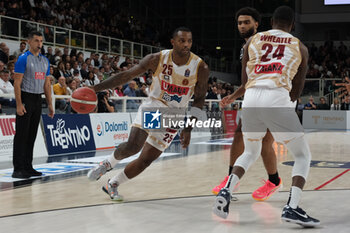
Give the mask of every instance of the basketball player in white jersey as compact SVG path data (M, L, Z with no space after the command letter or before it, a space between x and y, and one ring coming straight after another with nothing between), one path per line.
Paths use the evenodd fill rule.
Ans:
M260 187L253 192L252 196L255 200L264 201L271 197L282 185L282 181L278 174L276 156L272 145L274 140L269 130L267 132L262 141L262 149L261 154L265 168L268 174L268 180ZM257 29L261 20L260 14L255 8L245 7L237 11L236 16L237 25L240 35L246 42L249 38L257 33ZM243 137L241 129L242 127L241 118L238 123L237 128L235 131L234 138L230 151L229 169L228 174L221 183L212 189L212 193L217 194L225 186L229 176L231 174L233 166L238 157L243 153L244 149ZM233 103L236 99L244 94L243 88L239 88L232 94L223 98L220 103L221 107ZM243 48L241 50L240 59L241 61L243 54Z
M295 160L292 173L292 185L289 199L282 213L282 220L299 224L306 227L312 227L320 224L319 220L313 218L307 215L298 205L300 201L301 195L309 170L311 158L311 152L305 139L303 129L295 112L293 103L300 95L303 88L307 70L308 50L298 39L290 34L294 21L294 12L290 7L282 6L275 10L272 21L272 30L259 33L250 38L244 47L244 53L242 61L242 84L245 89L245 96L242 107L242 129L245 148L243 155L238 158L234 165L233 170L225 186L216 197L213 212L221 217L226 218L228 214L231 194L235 185L248 169L256 160L260 154L262 146L262 139L269 128L275 140L285 144L287 148L294 156Z
M153 131L142 128L143 109L150 108L154 109L179 108L186 108L193 94L195 95L193 103L190 111L190 115L195 118L200 117L206 94L209 72L208 65L196 55L190 52L192 44L192 33L188 28L182 27L174 31L171 41L173 49L169 50L164 50L158 53L148 55L140 61L140 63L129 70L119 73L92 88L97 92L105 89L109 89L123 84L151 69L153 74L149 97L140 107L131 129L128 141L119 145L114 152L107 160L103 161L96 167L90 170L87 176L91 180L98 180L101 176L115 167L118 162L137 153L142 149L140 156L136 159L128 164L122 172L110 179L103 189L109 195L112 200L122 200L122 196L118 194L118 186L133 178L138 175L160 156L163 151L170 145L177 133L177 129L167 128L163 128L159 131ZM191 128L189 127L182 130L180 136L181 143L184 149L190 144ZM153 117L158 118L157 112Z

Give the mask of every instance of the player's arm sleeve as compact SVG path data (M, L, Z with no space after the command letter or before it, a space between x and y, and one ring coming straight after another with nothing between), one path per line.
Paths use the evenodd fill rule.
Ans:
M23 56L19 56L17 62L15 64L15 73L19 73L24 74L27 62L27 56L21 55Z

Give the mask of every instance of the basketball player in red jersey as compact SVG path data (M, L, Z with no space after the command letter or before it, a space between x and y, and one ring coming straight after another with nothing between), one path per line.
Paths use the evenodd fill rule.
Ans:
M188 28L182 27L175 30L171 42L174 48L170 50L163 50L158 53L148 55L140 61L140 63L129 70L119 73L100 83L93 87L96 92L118 86L128 82L149 70L153 72L153 79L148 99L141 105L132 126L129 137L127 142L120 144L109 158L90 170L87 176L91 180L97 180L103 175L114 168L118 162L141 151L140 156L136 159L128 164L122 172L110 179L102 189L108 194L112 200L123 200L117 189L120 185L137 176L155 160L159 157L164 150L170 145L173 139L177 135L177 130L169 127L164 127L156 131L150 130L145 128L142 122L144 108L150 108L154 109L152 121L160 117L159 112L155 109L182 109L186 108L193 94L195 95L190 112L191 116L198 119L201 116L207 90L209 71L207 64L200 58L196 55L190 52L192 44L192 33ZM187 127L182 130L180 134L180 140L184 149L190 144L191 133L192 127Z
M261 154L264 164L264 165L269 177L267 181L265 181L264 185L260 187L252 193L252 197L256 200L261 201L267 200L272 195L281 187L282 181L278 174L276 156L272 146L274 140L269 130L267 132L263 139L263 144ZM242 38L246 41L252 36L256 34L261 19L260 15L256 9L248 7L240 9L236 14L237 27ZM243 137L241 129L242 127L241 119L240 119L234 135L234 139L230 151L230 161L228 174L222 182L217 186L213 188L212 193L217 194L224 187L230 174L231 174L233 166L238 157L243 153L244 149ZM239 88L236 92L222 99L220 103L221 107L223 107L233 102L239 97L243 96L242 88ZM242 59L243 53L243 47L241 50L240 59Z

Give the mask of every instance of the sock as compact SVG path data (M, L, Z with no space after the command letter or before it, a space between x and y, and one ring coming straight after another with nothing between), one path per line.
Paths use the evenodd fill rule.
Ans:
M290 194L289 199L287 203L290 207L294 209L297 208L298 205L300 201L301 197L302 190L298 187L294 186L292 186L290 190Z
M233 166L229 166L229 170L228 175L231 175L233 168Z
M277 186L280 184L280 180L278 172L274 173L276 174L269 175L271 174L267 175L269 176L269 181Z
M113 168L122 160L119 160L115 159L114 155L114 151L109 157L108 159L107 159L110 164L111 164L111 168Z
M119 186L121 184L126 182L130 180L126 175L124 171L123 169L123 171L119 173L119 174L115 176L111 179L110 179L109 183L111 184L115 184L115 183Z
M237 183L238 183L239 179L237 175L233 174L232 173L229 177L229 178L224 188L226 188L230 190L228 191L232 194L234 188Z

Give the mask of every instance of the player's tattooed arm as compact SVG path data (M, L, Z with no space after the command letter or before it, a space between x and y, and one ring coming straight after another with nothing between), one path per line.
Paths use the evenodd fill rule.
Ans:
M308 57L309 57L307 48L304 44L300 42L300 50L302 58L302 60L297 73L292 81L292 89L290 93L291 101L296 101L300 96L304 87L304 86L306 75L308 68Z
M110 77L106 80L100 83L93 87L96 93L97 92L107 89L113 88L120 85L124 84L130 81L134 78L139 76L146 72L147 70L151 70L155 72L159 63L160 53L156 53L154 54L150 54L143 58L140 62L140 63L134 66L128 70L124 71Z

